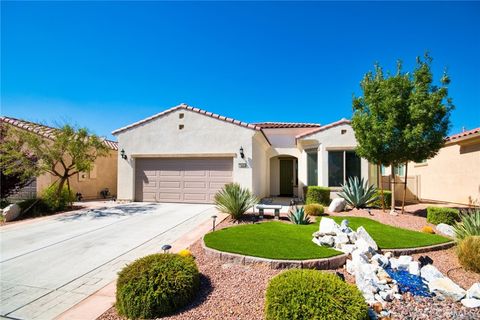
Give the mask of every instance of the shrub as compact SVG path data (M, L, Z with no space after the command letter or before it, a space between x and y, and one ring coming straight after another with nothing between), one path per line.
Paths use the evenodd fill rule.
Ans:
M313 204L315 203L327 206L330 204L330 188L326 187L316 186L309 186L306 188L306 192L305 199L306 199L305 204Z
M180 256L185 257L193 257L193 255L190 250L186 249L184 249L178 252L179 257Z
M425 233L434 234L435 234L435 232L432 227L428 226L424 226L421 230L421 232Z
M71 189L69 193L68 187L64 186L59 196L57 193L57 187L58 189L56 182L46 189L44 191L41 198L43 202L46 206L50 212L53 212L65 210L71 203L75 201L75 194Z
M120 272L117 282L116 305L118 313L131 319L150 319L171 314L192 301L196 294L199 288L199 272L193 258L180 256L175 254L154 254L139 259L128 265Z
M247 210L255 205L259 201L247 188L242 188L239 184L235 183L231 183L226 185L219 191L215 194L214 200L218 211L229 214L234 220L240 219Z
M345 283L337 276L333 274L315 270L301 269L291 269L276 276L270 280L266 293L265 311L267 320L294 319L300 320L321 319L368 319L368 307L362 294L355 285Z
M304 208L306 214L312 216L319 216L323 214L324 214L324 208L322 205L314 203L314 204L305 205Z
M439 207L435 207L429 206L431 207L427 207L427 222L431 223L436 225L442 223L452 225L456 224L454 223L459 220L459 210L453 208Z
M309 224L310 224L310 219L307 213L306 215L303 207L297 207L294 212L291 212L288 217L290 221L294 224L304 225Z
M364 208L369 204L377 200L376 195L376 188L372 185L368 185L368 182L355 176L356 177L349 177L348 181L342 186L342 190L338 195L342 198L351 206L355 208Z
M475 208L477 209L473 209L462 211L460 216L462 221L456 223L454 226L455 233L455 237L457 241L461 240L469 236L480 236L480 208Z
M480 236L469 236L457 243L457 255L460 263L466 270L470 270L475 272L480 273Z
M375 194L375 195L377 198L375 201L371 202L369 206L372 207L378 208L382 208L382 199L381 190L378 190L378 188ZM384 190L383 193L385 208L390 208L391 204L392 191Z

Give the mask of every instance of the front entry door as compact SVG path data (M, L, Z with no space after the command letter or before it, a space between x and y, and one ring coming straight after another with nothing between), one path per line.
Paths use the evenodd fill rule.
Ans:
M284 160L280 159L280 195L283 196L293 196L293 160L289 159L288 160Z

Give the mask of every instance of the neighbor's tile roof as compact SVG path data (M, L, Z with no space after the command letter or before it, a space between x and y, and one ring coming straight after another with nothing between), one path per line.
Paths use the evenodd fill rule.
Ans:
M347 119L343 118L341 120L325 125L321 126L310 131L296 136L296 139L303 138L312 134L313 134L332 128L340 125L347 124L351 124L351 121Z
M10 117L2 116L0 119L1 123L6 123L21 129L31 132L35 133L45 138L51 139L55 139L55 132L59 129L36 123ZM103 142L109 148L113 150L118 150L118 143L114 141L105 139Z
M446 142L454 142L460 139L472 136L472 135L476 135L480 134L480 127L474 129L466 131L456 134L446 137Z
M182 109L188 110L211 117L223 121L231 123L247 128L259 131L261 131L261 127L251 124L223 116L210 112L190 106L186 104L182 103L182 104L156 114L152 116L139 121L118 129L112 132L114 135L151 121L177 110Z
M320 124L314 123L303 123L283 122L263 122L259 123L253 123L253 125L255 125L263 129L282 128L317 128L321 126Z

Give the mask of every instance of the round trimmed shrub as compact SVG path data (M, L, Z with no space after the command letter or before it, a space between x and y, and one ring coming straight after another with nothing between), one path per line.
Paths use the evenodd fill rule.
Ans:
M319 216L323 214L324 212L324 208L322 205L318 204L314 203L316 204L309 204L304 206L305 213L308 215L315 216Z
M425 233L434 234L435 234L435 232L431 226L424 226L423 228L422 226L421 232Z
M461 240L457 245L457 255L460 263L465 269L480 273L480 236L469 236Z
M427 222L437 225L443 223L450 225L455 225L456 222L460 220L459 210L454 208L442 207L435 207L431 206L427 208Z
M154 254L139 259L128 265L120 272L117 282L116 303L116 308L119 314L127 317L131 319L149 319L169 315L191 302L194 298L199 288L200 282L198 269L192 257L185 257L175 254Z
M362 294L356 286L346 283L336 275L315 270L301 269L293 269L282 273L271 279L267 289L266 296L265 312L267 320L294 319L301 320L320 319L368 319L368 307Z

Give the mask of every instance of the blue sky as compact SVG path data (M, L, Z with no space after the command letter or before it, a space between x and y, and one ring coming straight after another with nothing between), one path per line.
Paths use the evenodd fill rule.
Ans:
M437 80L446 66L452 79L449 93L457 107L452 116L452 133L480 126L480 3L417 2L397 3L265 2L261 3L205 2L148 2L140 3L118 2L51 2L45 3L1 2L1 114L52 124L68 122L87 127L99 135L110 136L112 130L141 119L183 102L203 109L249 122L272 121L292 121L328 123L351 115L352 94L359 94L359 81L377 60L387 69L394 69L396 59L402 59L406 69L411 69L417 56L428 50L433 57L434 74Z

